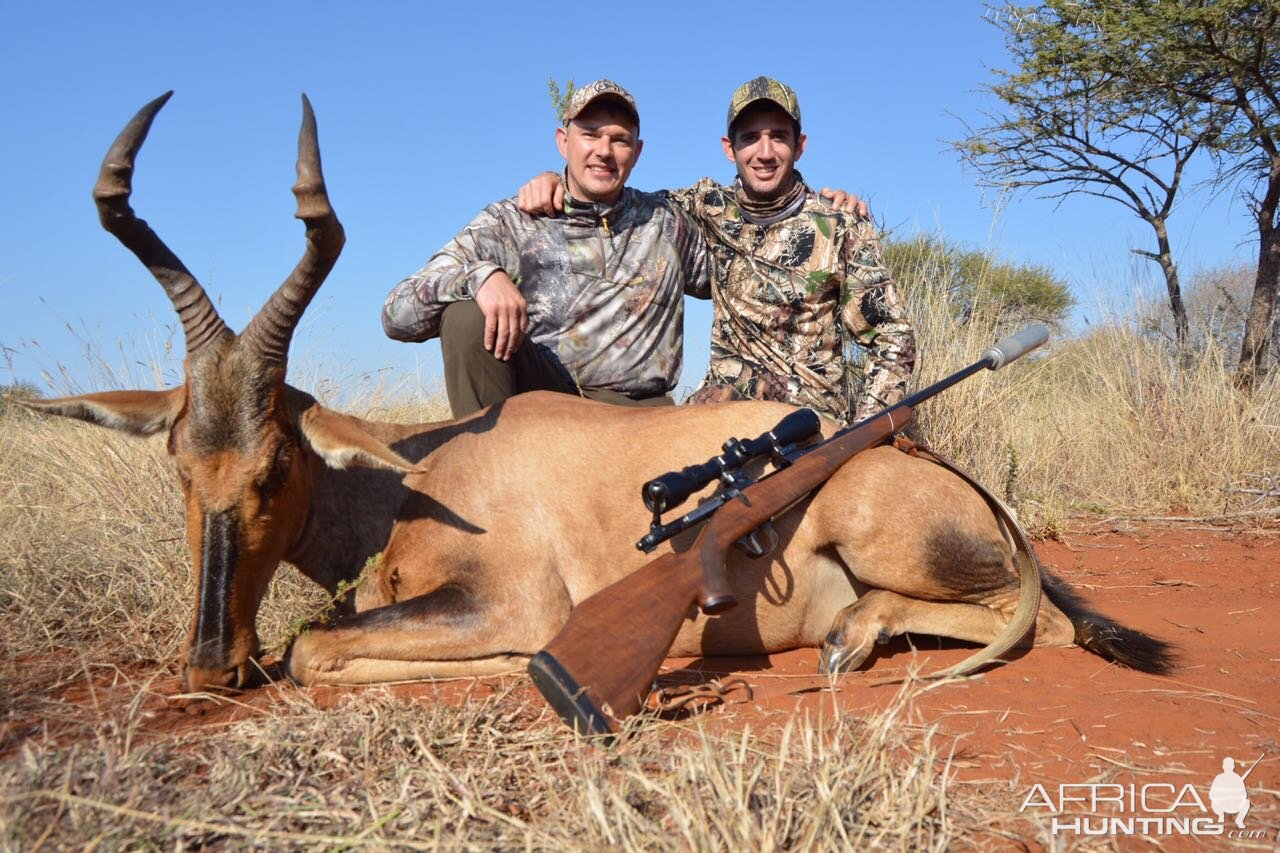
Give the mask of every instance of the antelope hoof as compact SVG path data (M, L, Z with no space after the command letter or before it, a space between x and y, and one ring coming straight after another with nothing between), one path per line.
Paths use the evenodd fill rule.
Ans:
M325 648L327 629L315 624L293 639L281 662L282 673L298 686L311 686L325 681L332 682L332 677L325 676L348 667L349 661L333 654L332 648Z
M313 657L311 645L310 631L305 631L293 639L285 653L281 665L284 675L297 686L308 686L314 679L314 674L310 672L310 664Z
M833 633L824 642L820 652L819 670L820 674L842 674L854 671L861 667L872 652L872 643L865 641L858 646L850 647L843 644L842 639Z

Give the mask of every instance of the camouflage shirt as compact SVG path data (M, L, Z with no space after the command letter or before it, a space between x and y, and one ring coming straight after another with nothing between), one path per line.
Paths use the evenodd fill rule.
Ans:
M514 198L491 204L421 269L395 287L383 305L383 327L396 340L421 341L438 336L442 313L449 302L473 298L480 285L499 268L509 275L528 302L529 341L560 361L581 388L610 390L638 398L668 393L675 385L683 365L683 293L706 299L711 295L705 243L696 222L662 195L627 188L612 207L566 199L564 217L532 217L518 211Z
M812 408L846 423L863 418L902 398L915 360L914 333L884 264L874 224L833 209L807 187L800 212L769 225L750 224L743 217L733 189L705 178L693 186L669 194L702 223L712 253L714 313L709 370L702 389L729 386L742 397L783 401ZM845 347L850 341L867 349L862 382L857 383L846 365ZM862 391L856 401L850 399L859 383Z

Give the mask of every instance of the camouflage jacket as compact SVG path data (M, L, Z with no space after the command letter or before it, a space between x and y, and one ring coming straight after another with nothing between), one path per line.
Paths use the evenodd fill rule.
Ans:
M714 313L709 372L701 388L714 392L716 386L728 386L746 398L779 400L812 408L845 423L857 420L901 399L915 360L914 334L896 289L884 265L874 224L835 210L810 190L800 213L767 226L744 221L733 190L706 178L691 187L669 193L703 225L712 255ZM867 349L860 383L852 374L844 350L852 342Z
M560 361L581 388L610 390L640 398L670 392L679 378L683 354L683 294L710 298L709 272L704 240L696 224L685 212L660 195L626 188L613 207L567 200L564 217L533 217L519 212L513 198L490 205L419 270L394 288L383 305L383 330L396 340L421 341L438 336L442 313L449 302L474 298L477 288L499 268L510 276L528 302L530 342Z

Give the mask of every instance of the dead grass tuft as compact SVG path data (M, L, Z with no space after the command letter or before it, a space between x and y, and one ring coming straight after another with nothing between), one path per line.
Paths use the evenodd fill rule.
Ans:
M532 707L509 691L454 707L403 700L373 689L322 712L300 697L266 717L242 721L220 730L158 740L137 738L138 714L127 709L100 723L94 739L68 747L24 746L17 758L0 765L0 846L10 849L83 846L111 848L228 846L582 849L944 849L982 824L980 803L949 792L948 759L934 748L932 731L902 726L907 699L877 717L792 718L780 731L722 733L706 721L644 725L611 750L601 748L570 733L540 705Z

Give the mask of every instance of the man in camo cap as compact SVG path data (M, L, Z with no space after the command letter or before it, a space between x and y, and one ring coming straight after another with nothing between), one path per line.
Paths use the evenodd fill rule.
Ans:
M512 198L491 204L418 271L395 286L383 306L383 328L390 337L411 342L441 337L447 394L455 417L466 415L520 392L541 389L563 391L623 405L668 404L683 363L683 294L710 298L708 259L702 234L690 216L664 196L636 191L624 185L643 148L634 98L617 83L601 79L572 92L555 139L566 162L564 216L552 219L521 214Z
M874 223L831 206L806 184L794 165L805 149L798 98L791 88L769 77L758 77L740 86L731 96L723 150L738 171L733 186L723 186L708 178L668 194L701 223L711 252L714 312L709 371L691 400L701 402L746 398L779 400L813 408L844 423L859 420L902 399L915 359L914 334L895 286L885 268ZM521 191L523 210L557 207L549 179L537 178ZM866 351L860 382L854 375L845 352L854 343Z

